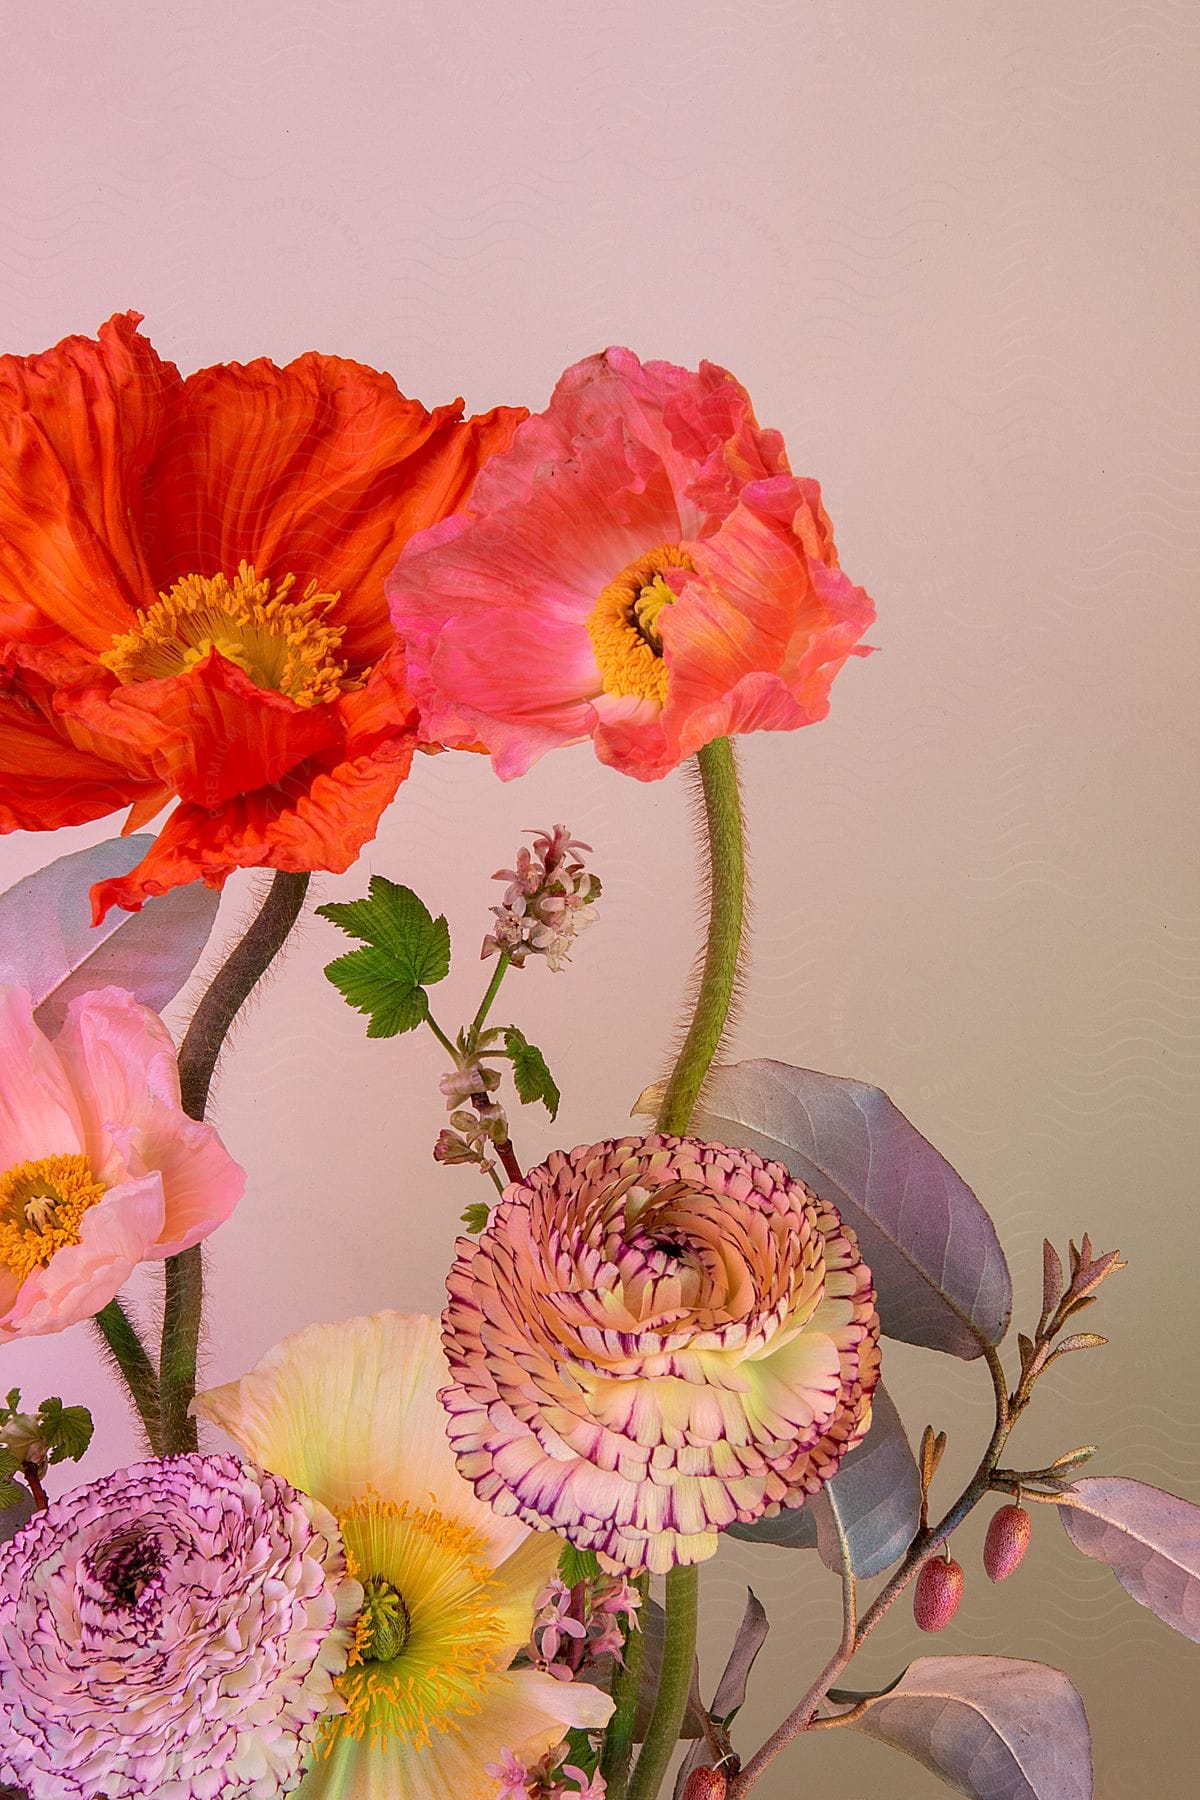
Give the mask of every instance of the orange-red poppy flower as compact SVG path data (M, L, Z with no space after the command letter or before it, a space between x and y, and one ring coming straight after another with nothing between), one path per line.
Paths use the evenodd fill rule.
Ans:
M139 332L140 314L125 313L102 325L97 340L73 336L41 356L0 358L0 829L52 829L130 806L129 830L178 799L153 849L131 874L94 890L98 914L114 903L136 910L145 898L199 877L218 886L235 867L344 870L370 836L410 765L418 724L382 585L406 538L459 508L487 456L507 445L524 411L505 407L464 420L460 401L431 411L402 395L391 377L352 361L310 353L281 368L265 359L204 369L184 379Z

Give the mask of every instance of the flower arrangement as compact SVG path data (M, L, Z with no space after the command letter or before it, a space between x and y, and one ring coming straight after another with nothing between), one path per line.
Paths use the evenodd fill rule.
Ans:
M992 1501L983 1572L995 1583L1017 1574L1041 1512L1171 1628L1200 1642L1200 1508L1127 1476L1084 1475L1090 1444L1031 1468L1009 1461L1009 1440L1060 1357L1104 1344L1079 1318L1121 1263L1116 1252L1044 1244L1042 1309L1010 1347L1011 1275L979 1198L879 1089L835 1075L723 1054L745 940L746 848L734 739L819 722L875 611L842 569L817 482L797 475L734 376L606 351L566 371L544 412L427 410L363 364L314 355L178 375L126 314L38 356L0 360L0 827L42 832L128 810L122 835L53 862L0 899L0 1344L86 1321L127 1388L147 1457L96 1481L48 1493L93 1437L87 1409L10 1390L0 1413L0 1781L28 1800L569 1800L741 1800L808 1732L865 1731L977 1800L1086 1800L1093 1790L1089 1725L1068 1676L1029 1659L917 1655L883 1688L846 1686L859 1650L902 1595L924 1634L951 1622L969 1579L951 1548L966 1516ZM538 959L561 976L603 907L593 849L558 823L517 851L481 946L489 977L474 1015L456 1030L435 1018L429 994L451 968L449 927L411 887L375 874L361 898L317 906L331 945L328 992L363 1014L369 1038L428 1031L449 1120L430 1149L447 1185L473 1178L440 1319L390 1312L305 1327L222 1387L201 1382L202 1240L230 1217L246 1182L205 1114L227 1034L307 904L314 873L347 871L423 752L484 753L504 781L560 746L587 741L610 768L649 783L684 767L698 792L707 932L674 1066L629 1099L645 1131L525 1158L513 1102L557 1115L561 1095L544 1052L496 1009L507 977ZM770 1623L754 1595L714 1687L697 1665L699 1581L727 1536L817 1558L840 1584L843 1628L764 1743L747 1743L738 1718ZM962 1491L934 1496L950 1426L909 1433L885 1388L888 1338L981 1364L991 1381L994 1421ZM204 953L221 886L237 869L270 869L270 887L175 1043L159 1015ZM161 1347L153 1350L122 1289L141 1262L162 1263Z

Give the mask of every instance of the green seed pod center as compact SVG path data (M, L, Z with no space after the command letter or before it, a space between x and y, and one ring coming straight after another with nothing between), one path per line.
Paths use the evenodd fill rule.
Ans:
M364 1584L365 1596L363 1614L365 1630L361 1643L361 1652L364 1662L386 1662L401 1654L408 1642L411 1632L411 1619L400 1591L383 1577L373 1575Z

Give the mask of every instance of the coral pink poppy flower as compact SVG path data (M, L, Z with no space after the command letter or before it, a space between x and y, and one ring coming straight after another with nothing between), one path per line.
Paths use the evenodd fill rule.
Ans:
M791 475L780 434L759 427L744 388L725 370L705 362L697 373L613 348L565 372L545 412L519 426L511 446L486 466L464 511L410 538L387 585L393 620L407 647L408 678L428 737L446 743L483 742L502 777L519 776L545 751L591 737L601 760L640 779L656 779L718 735L799 727L826 716L831 683L874 617L873 602L841 572L817 482Z
M129 829L178 800L151 852L131 874L98 885L96 905L138 908L145 898L200 877L216 887L237 867L344 871L370 837L410 766L418 722L384 600L383 581L406 537L461 505L486 455L508 443L523 410L503 408L464 421L460 401L429 412L387 376L353 361L310 353L281 368L265 358L181 375L137 330L141 315L128 312L102 326L97 340L73 336L41 356L0 358L0 830L57 828L130 806Z
M229 1216L243 1191L244 1177L211 1126L193 1121L182 1111L175 1048L160 1018L121 989L109 988L81 995L69 1004L61 1033L51 1042L35 1024L29 995L20 988L0 987L0 1289L0 1342L59 1330L94 1315L109 1303L140 1261L168 1257L196 1244Z

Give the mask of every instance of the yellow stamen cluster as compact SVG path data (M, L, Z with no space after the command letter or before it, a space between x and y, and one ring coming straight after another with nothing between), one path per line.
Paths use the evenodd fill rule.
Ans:
M353 1504L339 1519L348 1558L363 1582L367 1598L349 1668L336 1684L347 1711L329 1720L323 1747L327 1755L340 1737L367 1738L374 1749L394 1739L417 1748L429 1743L433 1734L458 1729L458 1719L481 1711L479 1694L494 1673L505 1632L491 1596L496 1577L484 1559L485 1546L477 1533L433 1508L419 1509L370 1496ZM393 1626L402 1612L406 1631L380 1631L385 1615ZM401 1603L397 1609L388 1605L393 1595Z
M0 1175L0 1261L22 1282L37 1268L47 1266L58 1250L80 1243L83 1213L102 1199L106 1188L96 1180L86 1155L61 1154L22 1163Z
M283 694L304 707L335 701L346 686L347 667L336 658L345 627L330 624L325 617L340 595L320 592L312 581L299 601L290 598L296 577L287 574L271 593L270 578L259 578L251 565L242 560L232 581L222 573L214 576L186 575L145 611L139 610L137 628L115 637L111 648L99 659L124 684L173 677L185 672L214 650L243 670L259 687Z
M661 572L672 567L694 570L692 559L679 546L667 545L651 551L627 567L603 589L586 623L606 693L666 702L668 674L657 624L660 612L676 598Z

